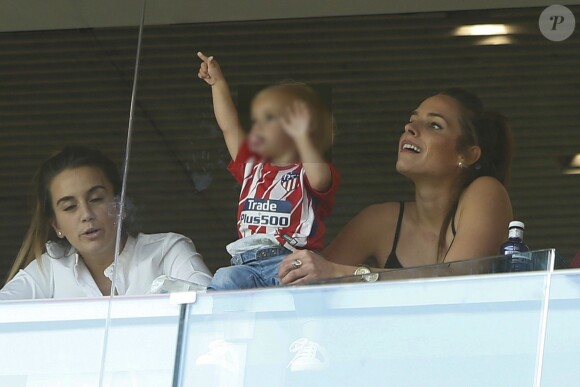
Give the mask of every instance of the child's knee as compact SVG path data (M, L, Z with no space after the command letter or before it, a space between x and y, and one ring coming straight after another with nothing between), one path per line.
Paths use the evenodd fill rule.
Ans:
M256 287L257 282L255 276L245 266L229 266L217 270L208 288L210 290L236 290Z

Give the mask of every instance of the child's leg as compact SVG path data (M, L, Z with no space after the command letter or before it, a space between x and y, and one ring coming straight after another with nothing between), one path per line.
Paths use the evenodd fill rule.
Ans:
M220 268L215 274L212 281L208 287L208 290L234 290L247 289L279 285L278 274L278 267L281 261L290 251L283 247L279 246L266 246L247 251L232 257L232 266L228 267Z
M261 277L259 268L253 262L247 264L224 267L217 270L207 290L235 290L255 288L267 286L264 282Z
M261 261L259 261L260 265L260 274L263 280L266 284L265 286L280 286L279 273L279 268L282 261L285 257L291 253L289 250L283 249L280 254Z

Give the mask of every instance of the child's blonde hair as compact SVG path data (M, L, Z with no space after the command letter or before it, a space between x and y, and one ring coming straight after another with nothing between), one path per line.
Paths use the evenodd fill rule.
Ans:
M311 138L316 148L326 157L328 157L334 138L335 125L333 115L318 93L311 87L303 83L290 81L287 81L282 83L270 86L260 91L260 94L266 92L279 92L291 100L299 100L305 103L308 107L312 115L311 120L312 125L311 132Z

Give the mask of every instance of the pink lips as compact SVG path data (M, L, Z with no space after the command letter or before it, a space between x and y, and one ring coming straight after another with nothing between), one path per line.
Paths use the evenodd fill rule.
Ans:
M101 230L96 228L91 228L89 229L80 235L88 239L93 239L97 238L100 234Z

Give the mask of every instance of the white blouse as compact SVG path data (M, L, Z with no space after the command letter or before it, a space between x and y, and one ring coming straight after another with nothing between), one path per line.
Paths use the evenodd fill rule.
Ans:
M201 286L207 286L211 280L211 274L191 240L179 234L166 233L164 234L140 234L136 237L128 237L124 248L118 257L115 286L117 295L144 295L149 293L154 279L164 275L194 283ZM72 248L65 251L54 246L46 246L51 254L44 253L39 260L34 260L25 268L19 271L15 277L0 290L0 300L56 298L98 297L103 295L78 253ZM114 267L113 263L103 272L107 278L112 279Z

